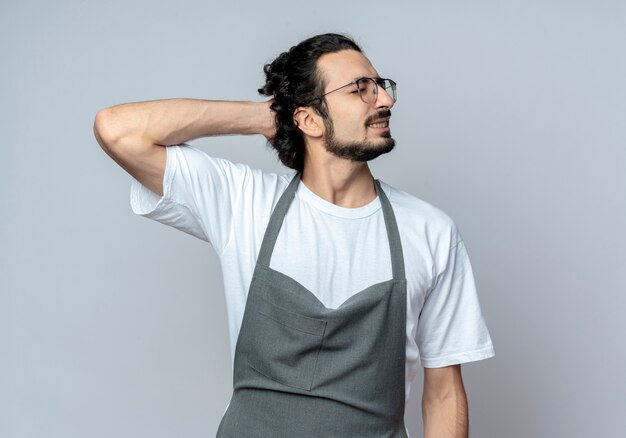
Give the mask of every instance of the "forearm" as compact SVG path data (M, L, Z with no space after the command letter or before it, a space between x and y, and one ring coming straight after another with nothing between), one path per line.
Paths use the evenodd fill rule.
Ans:
M101 136L106 138L107 143L118 143L128 139L138 143L150 143L164 146L183 143L201 137L234 134L261 134L269 137L274 127L273 113L270 111L268 102L238 102L177 98L171 99L121 104L100 111L96 117L96 125Z
M467 398L462 386L454 389L442 397L430 397L426 395L423 399L422 404L422 409L424 428L424 434L425 438L468 438L468 407Z

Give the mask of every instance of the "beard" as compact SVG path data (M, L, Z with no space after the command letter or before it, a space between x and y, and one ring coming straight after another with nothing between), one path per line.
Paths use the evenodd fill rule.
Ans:
M334 132L334 125L330 116L324 119L324 123L326 132L325 143L326 150L336 156L342 158L357 162L364 162L372 160L383 154L387 153L393 150L395 146L395 141L391 136L390 132L386 132L382 134L382 138L377 141L370 140L352 141L345 142L337 139ZM383 110L378 113L368 118L365 125L379 118L383 117L387 117L391 114L389 110Z

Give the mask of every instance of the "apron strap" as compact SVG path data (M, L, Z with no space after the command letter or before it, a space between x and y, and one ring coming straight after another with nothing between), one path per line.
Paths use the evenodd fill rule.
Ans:
M294 196L301 177L301 173L297 172L280 198L273 211L263 239L258 258L257 264L264 267L269 268L272 253L284 218Z
M395 216L390 202L380 184L380 182L373 178L378 196L380 200L383 212L388 239L389 243L392 262L392 266L393 278L396 280L401 280L405 279L405 267L402 246Z
M260 248L257 264L266 268L269 268L272 253L285 216L297 189L298 184L301 178L301 173L297 172L280 198L273 211ZM405 267L401 242L397 224L394 213L388 198L380 186L380 182L372 177L382 207L384 218L390 249L393 277L396 281L405 279Z

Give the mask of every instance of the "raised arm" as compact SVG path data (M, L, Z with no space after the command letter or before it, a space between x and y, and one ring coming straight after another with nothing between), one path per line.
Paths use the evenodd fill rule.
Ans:
M275 129L274 113L270 109L270 102L245 102L215 101L177 98L171 99L122 104L100 110L96 115L94 123L94 134L100 146L111 158L142 184L161 197L165 170L166 154L164 146L179 144L198 138L217 135L240 134L246 135L257 134L263 135L268 139L274 135Z
M424 384L422 404L422 408L425 438L468 438L468 405L461 372L461 364L438 368L424 368Z

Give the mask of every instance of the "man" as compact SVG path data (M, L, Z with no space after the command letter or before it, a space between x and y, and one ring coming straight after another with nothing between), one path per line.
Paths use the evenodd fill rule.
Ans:
M103 150L134 177L130 201L134 212L180 229L210 243L221 259L224 276L234 374L234 392L216 434L220 437L407 437L403 409L420 362L424 367L423 411L425 437L466 437L468 433L468 408L459 364L494 356L492 342L481 314L467 252L455 223L442 211L373 177L366 162L395 148L388 121L396 98L396 82L382 79L354 41L342 35L324 33L301 42L265 66L266 83L258 92L273 99L261 103L175 99L118 105L98 112L93 130ZM184 143L200 137L227 134L261 134L269 140L284 165L293 169L282 176L216 158Z

